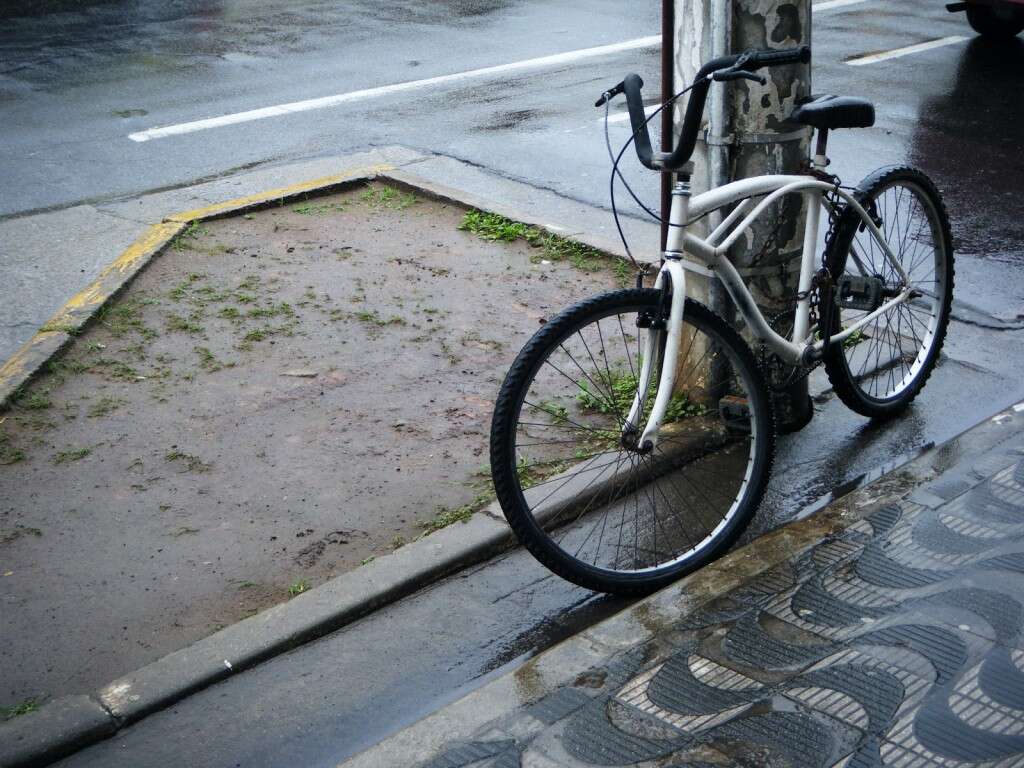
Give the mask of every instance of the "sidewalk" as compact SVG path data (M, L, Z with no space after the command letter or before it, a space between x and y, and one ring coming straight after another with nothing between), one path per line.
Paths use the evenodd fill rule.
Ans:
M345 763L350 768L390 765L430 768L605 765L710 766L877 766L1024 765L1024 613L1020 596L1024 571L1024 406L1017 405L807 519L782 528L566 642Z
M516 211L569 237L583 233L600 238L608 247L618 249L618 237L609 213L521 182L510 180L446 156L417 152L401 146L386 146L355 154L324 156L293 162L273 164L190 185L133 197L99 201L30 215L0 218L0 276L8 288L6 301L0 305L0 366L60 310L69 298L87 287L155 225L186 211L196 211L258 197L272 190L291 196L309 186L313 195L333 178L367 175L367 171L408 173L426 183L458 190L466 204ZM656 225L629 219L626 227L637 247L656 248L658 233Z

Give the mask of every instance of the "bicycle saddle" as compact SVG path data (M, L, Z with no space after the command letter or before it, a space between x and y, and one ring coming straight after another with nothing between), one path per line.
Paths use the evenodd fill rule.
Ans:
M801 103L790 116L790 121L822 129L869 127L874 124L875 112L873 104L862 98L828 95L816 95Z

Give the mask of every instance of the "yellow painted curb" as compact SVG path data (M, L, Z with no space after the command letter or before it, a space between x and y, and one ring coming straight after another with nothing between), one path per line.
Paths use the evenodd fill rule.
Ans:
M75 324L83 311L89 314L110 297L110 277L120 284L119 278L133 275L146 260L170 241L185 228L185 224L174 221L153 225L115 260L103 270L97 280L68 300L53 318L41 328L40 334L60 332Z
M167 222L179 222L185 224L214 217L221 214L259 205L278 200L287 199L306 192L318 192L340 183L358 178L369 178L395 168L387 163L354 169L345 173L327 176L261 192L251 195L175 214L164 219Z
M355 168L343 173L321 177L170 215L150 227L111 263L103 270L95 281L69 299L41 329L0 367L0 409L6 408L11 398L40 368L72 339L99 308L118 292L162 249L191 223L208 219L278 201L282 202L303 194L323 192L337 185L358 180L368 180L395 168L390 163Z

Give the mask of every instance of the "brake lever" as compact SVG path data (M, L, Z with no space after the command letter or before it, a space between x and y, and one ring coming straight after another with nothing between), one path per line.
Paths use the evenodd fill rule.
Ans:
M743 79L751 80L762 85L767 85L767 78L749 71L730 68L731 69L717 71L711 74L712 79L718 82L722 82Z
M595 107L601 107L617 95L624 92L624 82L620 82L619 84L604 92L601 96L595 103Z

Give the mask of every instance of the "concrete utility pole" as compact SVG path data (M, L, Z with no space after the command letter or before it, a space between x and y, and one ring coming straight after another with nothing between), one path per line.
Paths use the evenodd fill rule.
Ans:
M798 131L782 122L795 108L797 100L810 94L810 65L792 65L759 70L769 80L765 86L747 80L712 85L705 114L705 130L695 152L694 192L698 192L741 178L765 174L798 172L807 155L810 131L802 126ZM665 0L674 3L675 41L675 88L688 86L702 63L716 57L753 49L786 48L811 43L811 0ZM769 210L732 249L729 256L746 279L762 312L788 335L794 317L792 300L797 290L805 215L800 196L791 195ZM801 429L813 416L805 378L775 396L780 432ZM741 322L724 291L714 284L705 287L707 300L733 323ZM680 121L686 103L676 106L676 120ZM707 221L712 229L722 218Z

